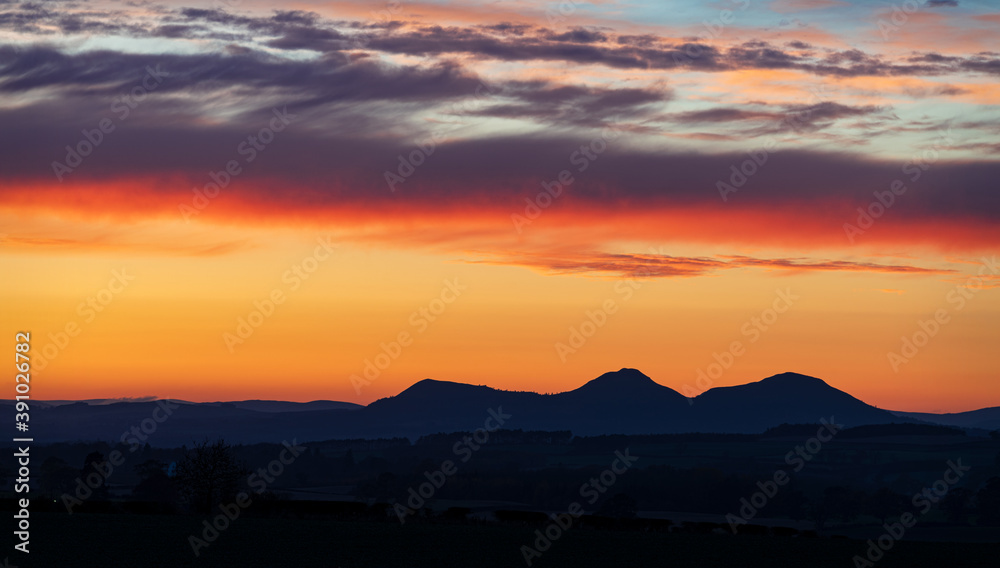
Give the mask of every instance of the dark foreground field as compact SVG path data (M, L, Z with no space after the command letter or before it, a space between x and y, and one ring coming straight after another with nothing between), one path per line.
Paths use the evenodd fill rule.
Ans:
M196 558L188 543L188 536L201 527L202 517L108 514L63 514L41 513L33 516L30 559L19 553L9 554L11 564L24 568L81 567L110 566L124 568L207 566L248 567L456 567L526 567L519 549L534 542L533 528L498 525L453 524L410 524L240 517ZM867 547L863 541L843 539L647 533L620 531L599 531L584 527L570 529L533 563L534 567L678 566L683 567L829 567L846 568L854 565L852 558ZM945 567L997 567L1000 544L906 542L900 540L876 565L881 568Z

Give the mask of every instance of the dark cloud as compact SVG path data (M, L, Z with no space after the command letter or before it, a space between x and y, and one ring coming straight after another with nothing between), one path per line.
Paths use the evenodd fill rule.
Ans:
M531 118L554 124L574 124L582 126L601 126L609 123L648 115L654 112L656 104L668 101L672 96L669 90L663 89L617 88L600 88L566 85L552 85L543 81L515 82L507 84L497 98L500 102L469 113L471 114L509 118Z
M331 52L351 48L354 44L346 36L335 30L318 28L309 26L291 26L284 29L280 38L265 42L270 47L289 50L300 49L305 49L323 52Z
M793 105L786 107L787 113L798 116L812 123L836 120L842 118L869 115L881 112L882 108L874 105L862 106L851 106L829 101L822 102L810 105Z
M503 35L522 36L534 29L534 27L528 24L517 24L508 22L504 22L499 24L477 26L481 29L489 33L493 33Z
M69 55L55 49L40 46L24 49L8 46L0 48L0 92L22 92L44 88L60 88L66 97L121 96L139 84L150 68L161 70L167 77L156 89L156 94L186 92L206 94L234 89L257 92L256 98L280 97L286 104L329 111L344 103L358 104L352 124L372 123L364 118L365 107L384 101L403 103L422 103L428 108L479 97L486 86L483 80L452 61L420 66L392 66L367 58L354 58L338 53L311 60L285 60L239 47L228 54L160 55L123 54L106 50ZM671 99L667 88L604 88L552 84L545 81L517 81L489 86L488 91L494 95L489 106L472 111L472 107L448 110L452 113L532 119L552 124L591 126L645 115L652 106ZM194 100L186 112L199 113L199 106ZM403 113L408 111L401 107L391 112Z
M995 75L1000 75L1000 58L984 56L975 56L960 63L961 68L970 71Z
M553 41L563 42L584 43L590 43L603 42L608 40L608 36L603 33L597 31L580 28L571 29L573 30L558 34L550 34L546 37Z
M908 61L926 63L954 63L962 60L962 58L951 56L945 56L937 53L929 52L914 55L908 58Z
M755 108L717 107L704 110L683 112L667 116L668 120L678 123L692 125L708 124L753 123L757 126L741 131L743 135L753 137L778 133L785 131L813 131L828 127L838 120L845 118L879 115L885 109L875 106L851 106L828 101L814 104L786 105L780 108Z
M763 111L759 111L728 107L719 107L705 110L679 113L671 116L672 121L691 124L708 123L719 123L755 120L779 120L784 116L779 113Z
M876 191L885 192L896 179L909 187L885 216L895 219L942 219L1000 223L1000 197L994 189L1000 175L1000 162L937 161L927 170L892 160L877 160L861 155L811 152L789 147L770 154L748 179L738 171L752 157L737 153L705 154L643 151L609 140L606 151L580 175L569 158L588 138L539 134L437 142L432 156L394 194L388 190L383 172L396 170L401 155L410 155L417 143L382 135L396 118L356 105L345 105L347 114L316 121L322 108L303 106L290 98L286 108L300 119L266 150L268 159L255 162L232 191L248 199L271 203L276 210L300 207L335 208L354 203L368 207L423 208L506 204L513 212L524 208L524 196L538 193L540 180L554 180L564 168L578 177L562 202L576 206L594 205L605 211L643 211L670 206L740 207L758 210L791 209L832 217L831 232L856 216L855 207L867 207ZM206 172L218 170L234 157L237 144L267 124L272 116L270 106L247 112L233 122L213 125L196 116L186 117L162 101L150 100L111 134L66 183L148 177L176 180L178 192L206 182ZM105 100L68 99L0 111L6 134L0 141L0 179L54 181L51 164L65 157L65 146L81 140L81 128L93 128L102 117L113 117ZM365 128L356 133L345 126L349 120L384 120L383 128ZM723 204L718 188L721 182L742 187ZM817 113L829 117L855 113L834 107Z
M156 89L160 92L202 91L235 87L248 87L283 92L304 104L321 104L341 101L406 100L443 100L472 94L481 81L457 65L446 62L424 67L393 67L363 60L352 62L341 54L316 60L304 61L279 60L261 53L176 55L145 55L100 51L68 55L52 48L36 47L23 50L8 46L0 48L0 91L25 91L44 87L93 88L109 94L124 94L147 74L147 67L162 69L169 77Z
M309 12L298 10L287 11L277 10L272 19L275 22L281 24L289 24L307 26L311 26L316 24L320 18L318 14L314 12Z
M653 35L620 35L581 26L560 32L525 24L505 23L467 27L428 26L405 21L367 22L325 20L313 12L277 10L271 16L247 16L216 8L188 8L156 14L160 21L141 21L121 13L80 12L63 14L34 3L23 3L0 14L0 27L24 33L48 35L47 26L59 27L63 33L95 33L155 37L255 41L264 46L284 50L308 50L327 55L358 49L387 53L444 58L466 56L507 61L562 61L575 64L600 65L621 69L690 69L702 71L722 71L742 69L795 69L820 75L846 76L945 75L960 71L997 74L1000 60L989 54L953 60L927 53L896 62L855 49L816 53L809 44L795 40L785 45L796 53L757 39L726 47L690 42L669 41Z
M651 47L661 42L659 37L654 35L646 34L644 35L621 35L617 36L616 41L620 44L646 48Z
M746 42L742 46L730 48L727 54L727 61L730 65L740 68L746 67L772 69L779 68L792 68L801 64L802 58L787 53L763 42Z

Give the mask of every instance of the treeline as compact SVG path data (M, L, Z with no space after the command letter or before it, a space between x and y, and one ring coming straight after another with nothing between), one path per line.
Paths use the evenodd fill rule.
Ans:
M863 425L844 429L837 434L838 438L845 439L855 439L894 436L966 436L966 432L959 428L940 425L913 423L894 423L887 424ZM807 438L815 434L817 425L813 424L783 424L766 430L763 434L753 437L759 439L779 437L802 437Z
M566 445L573 442L572 432L568 430L556 431L524 431L520 429L512 430L501 429L489 433L489 443L493 445ZM463 432L439 433L420 437L413 445L417 446L452 446L456 441L468 436L472 436L474 432Z

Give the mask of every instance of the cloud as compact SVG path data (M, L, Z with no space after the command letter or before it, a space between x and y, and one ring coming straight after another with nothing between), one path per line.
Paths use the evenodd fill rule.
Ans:
M0 241L0 246L4 247L6 252L44 252L49 253L84 252L117 252L150 254L186 257L209 257L222 256L257 247L246 240L212 243L188 243L155 241L132 238L127 235L117 234L106 234L90 238L70 237L53 237L6 235Z
M177 207L237 155L236 147L268 125L273 108L285 108L299 118L198 219L217 223L334 222L357 227L434 219L425 242L472 234L488 245L504 245L519 237L508 221L565 169L574 182L530 231L541 236L569 230L579 242L586 224L645 238L757 243L844 244L843 226L898 178L909 187L864 237L870 243L967 247L996 245L1000 206L992 189L1000 174L989 116L958 122L973 132L915 178L905 153L918 151L942 121L939 114L901 119L910 100L889 108L882 85L899 85L900 96L952 96L986 84L973 74L997 73L998 54L954 51L892 53L817 40L815 35L788 35L777 45L755 38L760 28L701 42L687 35L643 33L646 28L581 26L555 29L522 22L428 25L416 17L389 22L335 20L313 12L147 7L100 11L96 6L59 9L22 2L0 13L0 26L38 39L0 47L0 115L6 134L0 142L0 193L6 206L90 216L177 217ZM61 183L53 176L53 164L103 119L113 119L116 129ZM167 78L124 120L112 107L140 83L149 67L164 69ZM70 48L47 32L59 29L119 38L95 50ZM623 136L581 167L576 152L610 123ZM739 171L762 136L780 145L748 179ZM419 146L433 152L392 192L385 182ZM807 82L836 84L839 88L816 104L798 96ZM169 46L156 53L136 52L129 36ZM918 74L943 77L965 73L964 81L913 80ZM722 201L718 184L739 185L739 192ZM480 233L467 219L486 224Z
M328 20L313 12L275 10L270 16L236 14L220 9L188 8L131 13L124 11L54 12L34 3L25 3L0 15L0 28L47 37L56 27L64 34L103 34L119 36L235 41L250 49L304 50L344 59L353 51L444 59L467 57L515 62L565 62L584 65L600 65L615 69L693 70L715 72L745 69L795 69L818 75L850 76L947 75L960 71L996 74L996 56L969 57L957 66L937 62L908 63L854 49L802 51L807 43L795 40L787 44L796 51L789 51L757 39L729 45L723 40L685 41L648 34L638 35L579 27L558 31L523 23L501 23L470 26L426 25L415 20L368 22ZM797 10L834 6L835 2L798 0L784 3Z
M659 254L619 254L599 253L543 253L500 255L495 258L466 262L520 266L542 271L549 274L566 274L621 277L652 278L690 277L711 275L723 270L743 268L759 268L789 272L834 271L865 272L924 275L954 275L954 270L931 269L907 265L888 265L866 262L826 260L750 258L745 256L681 257Z
M659 104L664 103L672 98L672 93L666 88L606 88L551 84L545 81L515 82L504 85L495 98L506 101L469 112L476 115L510 118L530 118L552 123L599 126L618 121L652 115Z
M764 132L771 133L791 129L817 129L825 127L840 119L864 116L875 116L883 113L885 109L873 105L861 106L851 106L829 101L807 104L785 105L779 109L767 110L766 107L754 109L750 108L717 107L705 110L678 113L667 117L672 121L692 125L751 122L773 122L772 127L754 134L759 135Z
M593 211L624 218L659 213L679 226L637 224L633 229L659 239L671 234L715 240L742 237L748 242L773 242L781 238L845 243L843 223L857 223L858 212L899 179L908 188L864 237L876 242L997 245L994 229L1000 225L1000 203L992 189L1000 175L1000 162L940 159L925 170L900 160L843 152L824 152L791 146L772 153L751 177L743 179L739 169L750 157L743 153L702 153L659 150L629 144L625 132L582 171L571 158L588 138L543 132L481 138L440 140L425 161L392 193L384 174L398 171L401 158L416 150L414 141L381 134L399 126L398 115L357 103L338 107L336 113L316 101L322 94L300 88L296 98L270 100L299 117L246 170L199 219L222 220L229 214L247 222L269 218L316 218L360 215L358 223L385 216L427 217L435 211L474 210L498 219L514 237L509 215L524 212L525 203L566 170L574 180L537 226L551 219L560 223L589 222ZM66 148L110 114L105 97L71 98L0 110L6 136L0 141L1 199L10 207L69 209L88 215L177 216L178 204L191 201L192 187L202 187L232 159L243 160L236 147L269 123L272 106L250 107L234 121L207 121L187 106L172 106L155 98L135 110L135 117L122 122L84 162L61 183L53 176L52 161L65 161ZM563 87L543 84L512 87L512 98L550 100L578 95L606 106L619 95L599 90L550 93ZM333 85L331 94L344 99L380 96L378 78L371 84ZM871 108L823 106L814 112L820 117L864 115ZM740 184L740 190L722 202L718 184ZM428 89L460 93L456 86L427 81ZM655 100L655 94L629 93L623 101ZM218 68L215 63L192 71L202 75ZM445 220L442 228L466 230ZM413 91L398 96L416 98L425 95Z

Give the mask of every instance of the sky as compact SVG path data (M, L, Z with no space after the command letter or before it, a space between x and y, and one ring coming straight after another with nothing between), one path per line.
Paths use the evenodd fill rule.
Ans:
M1000 11L993 2L964 0L881 2L827 0L456 2L217 2L0 2L0 306L9 350L18 332L31 332L32 396L43 400L157 396L198 401L258 399L374 401L428 378L539 392L568 391L607 371L633 367L688 396L789 371L815 376L873 405L893 410L953 412L1000 405L996 362L1000 285Z

